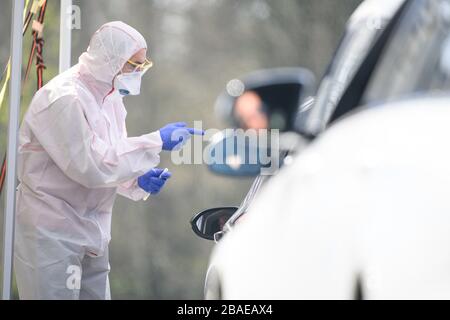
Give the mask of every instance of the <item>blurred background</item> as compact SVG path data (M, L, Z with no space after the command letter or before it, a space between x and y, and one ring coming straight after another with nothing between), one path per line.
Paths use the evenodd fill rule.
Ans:
M91 35L104 23L119 19L133 26L143 34L149 45L149 54L155 65L144 77L140 96L124 98L128 110L127 125L129 136L138 135L156 130L169 122L184 121L192 125L194 120L201 120L204 128L225 128L226 124L215 117L213 106L216 98L229 80L260 68L299 66L309 68L320 78L338 43L346 21L361 0L94 0L74 0L73 4L79 6L81 15L80 29L73 29L72 48L72 64L77 63L78 57L87 47ZM252 179L220 177L209 172L205 165L173 165L169 153L162 153L160 168L168 167L173 173L173 177L159 195L138 203L119 197L114 208L112 239L110 246L111 271L110 278L113 299L201 299L203 295L203 284L209 256L213 243L195 237L188 222L194 214L204 209L220 206L238 206L252 183ZM58 74L59 23L60 0L48 0L44 32L44 59L46 67L44 78L45 82ZM13 0L0 2L0 69L5 69L10 51L11 4ZM0 110L0 148L3 157L6 146L8 102L6 98ZM24 113L36 89L35 69L33 65L30 76L23 89L22 114ZM25 68L32 42L29 31L24 39L23 55ZM4 190L1 197L0 226L3 233Z

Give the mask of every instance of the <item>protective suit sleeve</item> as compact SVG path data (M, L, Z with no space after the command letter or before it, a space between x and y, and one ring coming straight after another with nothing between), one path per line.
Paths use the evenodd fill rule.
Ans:
M33 109L25 119L36 138L59 168L71 179L88 188L116 187L128 181L135 179L157 165L160 161L159 154L162 149L162 142L158 131L137 137L124 137L112 146L103 141L89 124L83 110L82 104L76 96L69 95L59 98L48 106L40 109Z
M137 182L137 178L132 180L131 180L122 184L118 186L117 191L118 194L134 201L138 201L143 199L149 196L150 194L138 186Z

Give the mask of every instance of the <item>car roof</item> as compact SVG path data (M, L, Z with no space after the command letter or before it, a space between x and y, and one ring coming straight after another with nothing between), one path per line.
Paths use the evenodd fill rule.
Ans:
M376 21L369 21L375 19L390 19L395 13L400 6L406 0L366 0L357 8L349 19L347 24L347 28L353 28L358 27L361 21L378 22Z

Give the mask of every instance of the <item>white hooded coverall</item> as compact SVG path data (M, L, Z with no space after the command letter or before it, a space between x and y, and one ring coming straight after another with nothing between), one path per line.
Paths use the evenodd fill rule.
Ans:
M121 22L112 22L104 25L93 35L88 48L80 57L78 64L53 79L36 93L21 125L19 139L18 180L15 241L15 270L20 299L110 299L109 282L108 244L110 240L111 214L117 193L136 201L148 194L137 186L137 177L145 173L158 164L162 143L159 131L136 137L128 137L125 124L126 111L121 96L113 87L113 80L127 61L139 50L147 47L145 40L141 34L131 27Z

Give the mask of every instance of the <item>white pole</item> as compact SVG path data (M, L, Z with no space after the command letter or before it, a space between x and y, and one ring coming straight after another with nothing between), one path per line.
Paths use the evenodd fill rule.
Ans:
M8 133L7 158L6 193L6 207L4 219L3 256L3 271L2 298L8 301L11 297L12 271L13 266L14 232L16 185L16 164L18 135L20 108L21 92L21 72L23 35L22 37L24 0L14 0L13 3L11 36L11 71L10 94L9 120Z
M72 18L72 0L61 0L60 7L60 37L59 60L59 73L63 72L71 67L71 40Z

